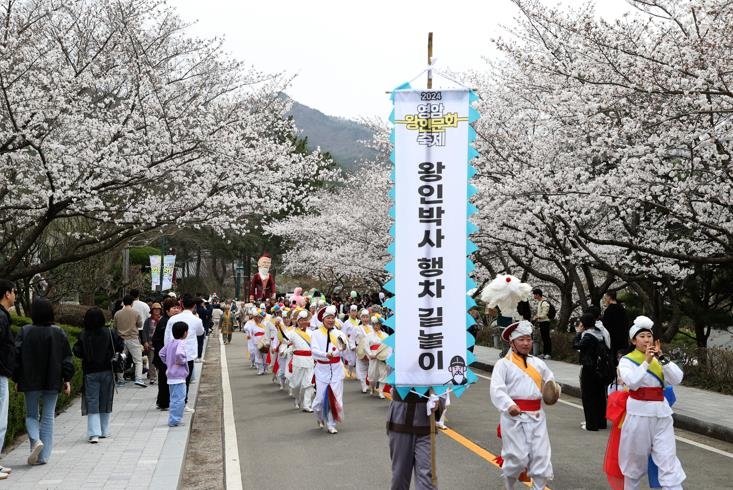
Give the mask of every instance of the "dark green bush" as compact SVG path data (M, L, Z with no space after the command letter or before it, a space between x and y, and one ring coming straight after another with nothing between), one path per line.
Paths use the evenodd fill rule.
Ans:
M25 410L24 395L15 391L15 383L10 380L9 385L10 396L8 418L8 425L5 440L5 447L8 447L11 442L19 435L25 433ZM75 372L71 382L71 394L68 396L60 393L56 408L57 413L61 412L67 407L79 393L82 383L82 378L81 361L74 357ZM67 335L71 346L75 343L81 330L80 328L67 325L59 325L64 329ZM16 335L22 326L32 322L29 318L17 316L12 316L13 325L12 329Z

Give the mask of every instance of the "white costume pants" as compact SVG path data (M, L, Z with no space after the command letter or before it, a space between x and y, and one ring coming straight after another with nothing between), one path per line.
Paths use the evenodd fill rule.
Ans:
M640 488L640 482L647 472L648 468L648 456L650 455L659 469L659 482L664 490L671 490L682 489L681 483L685 480L686 475L677 456L672 417L650 417L627 414L622 427L619 449L619 466L625 478L624 489L633 490Z
M328 386L330 385L336 399L343 409L343 380L331 380L330 383L316 379L316 393L312 408L319 422L325 422L328 428L335 427L335 420L334 422L330 409L327 415L323 413L324 405L324 397Z
M304 410L311 410L313 407L313 399L315 390L312 384L313 372L313 367L298 367L294 366L292 375L290 379L290 384L295 396L295 405Z
M369 360L367 359L362 360L357 358L356 363L356 375L360 382L361 386L362 392L366 392L368 390L367 377L368 370L369 366Z
M510 416L506 413L502 413L500 419L502 442L502 448L501 455L504 460L502 470L504 477L508 480L517 478L523 470L527 469L527 473L531 478L545 481L553 478L553 470L551 462L551 450L544 412L523 413L515 417Z

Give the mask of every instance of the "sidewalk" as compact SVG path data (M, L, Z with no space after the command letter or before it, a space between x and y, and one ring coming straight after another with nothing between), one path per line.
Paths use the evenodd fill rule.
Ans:
M87 441L86 432L87 418L81 415L80 398L76 399L68 408L55 418L53 451L47 465L27 466L29 447L27 438L0 460L0 465L12 468L12 474L5 480L0 481L0 489L115 489L177 489L186 452L191 424L191 414L184 414L185 426L173 428L167 426L168 412L155 409L157 385L141 388L128 381L115 395L113 411L110 423L111 437L92 445ZM195 407L198 393L198 383L203 363L194 363L194 381L190 384L189 407Z
M692 387L678 386L674 388L678 400L673 407L674 413L675 426L685 430L701 434L728 442L733 442L733 397ZM579 373L580 365L546 359L547 366L553 371L557 382L562 385L563 392L576 397L580 397ZM474 352L477 361L472 365L483 370L491 371L494 365L499 358L500 350L488 347L476 346Z

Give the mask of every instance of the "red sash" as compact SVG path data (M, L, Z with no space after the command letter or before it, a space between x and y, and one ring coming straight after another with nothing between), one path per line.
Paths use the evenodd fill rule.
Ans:
M259 337L259 336L263 336L264 334L264 332L258 332L254 333L254 336Z
M664 401L664 395L662 387L641 387L636 390L629 391L629 396L633 399L643 401Z
M317 360L318 363L323 364L335 364L340 362L342 358L338 357L332 357L329 361Z
M375 351L379 349L381 345L382 344L375 344L370 346L370 350Z
M539 411L541 408L541 399L532 399L528 400L524 399L517 399L512 401L523 411Z
M293 355L300 356L311 356L312 352L309 350L295 350L293 353Z

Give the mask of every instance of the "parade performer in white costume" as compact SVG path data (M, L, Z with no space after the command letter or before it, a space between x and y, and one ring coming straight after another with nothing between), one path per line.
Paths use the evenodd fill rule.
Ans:
M491 400L500 413L500 423L497 431L502 440L502 452L498 461L502 468L506 489L513 489L517 480L529 475L533 482L533 489L544 489L547 480L553 478L550 441L547 431L545 416L541 403L545 390L551 395L546 398L547 403L554 403L559 395L559 386L554 380L554 375L543 361L531 355L533 325L523 320L510 325L503 330L502 337L511 347L506 356L500 359L494 367L490 387ZM527 300L532 290L531 286L510 275L499 275L482 290L481 298L490 308L499 307L502 312L515 312L519 302Z
M355 304L350 306L348 318L343 323L342 330L349 340L349 344L347 349L343 354L344 363L346 367L347 375L350 379L355 377L356 358L357 360L356 351L356 336L358 332L359 321L358 314L358 308Z
M356 375L361 384L361 389L362 393L366 393L370 390L367 380L369 364L367 337L373 330L370 325L370 315L368 310L364 309L360 313L360 321L356 328L353 329L354 335L354 342L356 346Z
M384 390L385 384L383 381L389 373L389 370L386 361L391 353L391 349L382 342L389 336L382 329L382 321L381 316L377 314L371 317L370 323L374 331L365 338L369 349L368 354L369 361L368 376L370 390L370 394L378 394L380 398L385 399Z
M323 428L325 423L329 433L333 434L337 433L336 423L342 421L343 409L343 387L344 371L341 359L341 354L346 348L348 341L341 331L334 328L335 323L336 309L333 305L319 310L320 320L324 325L311 333L311 349L315 363L316 393L313 408L317 418L319 427Z
M314 364L311 349L311 332L309 328L309 314L307 310L303 310L298 313L297 320L297 329L290 335L292 346L292 375L290 379L290 384L295 400L295 409L301 409L306 412L313 412L312 406L312 402L315 390L312 383L314 368Z
M242 328L247 340L247 348L249 353L250 365L251 369L256 368L255 364L257 357L257 339L252 329L255 325L254 316L257 316L257 308L253 307L248 311L249 318Z
M254 353L250 347L250 354L254 359L254 364L257 370L257 375L263 375L266 371L266 358L269 347L269 340L266 335L265 322L264 323L265 312L259 308L254 314L251 320L246 323L245 330L248 337L248 341L252 341L254 346Z
M642 478L647 474L650 464L657 467L657 482L649 485L667 490L681 490L686 476L677 455L670 402L675 402L670 388L683 380L683 371L662 353L659 341L655 341L653 335L653 321L645 316L638 316L629 329L629 337L636 349L620 359L618 367L619 377L629 391L617 392L610 396L607 416L613 423L604 468L609 477L609 482L613 488L621 488L620 482L616 483L612 479L619 473L611 471L609 465L615 455L618 459L618 466L623 477L623 490L636 490L640 488ZM654 472L650 472L650 479L654 478ZM620 435L617 428L621 423Z
M551 450L544 412L541 405L544 385L548 383L554 383L554 375L543 361L536 357L529 355L532 347L532 324L526 320L509 325L502 333L502 338L511 344L511 349L506 356L498 361L494 367L490 387L490 393L492 402L500 412L500 433L502 440L501 463L506 489L512 490L517 480L525 469L528 476L532 478L533 484L532 488L537 490L544 489L547 481L553 478L553 470L551 462Z

